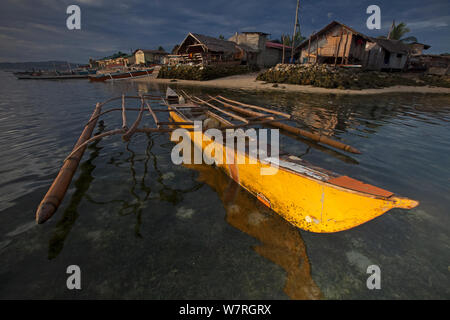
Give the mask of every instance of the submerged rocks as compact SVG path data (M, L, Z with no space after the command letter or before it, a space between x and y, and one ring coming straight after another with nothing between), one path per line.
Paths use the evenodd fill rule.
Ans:
M177 66L162 66L159 72L158 78L174 79L193 80L197 80L201 81L210 80L222 77L248 73L250 72L259 71L256 67L240 65L230 66L216 66L212 65L208 66L175 65Z
M448 76L437 79L438 76L423 76L407 77L402 73L390 73L374 71L365 71L357 69L341 68L339 67L335 69L334 66L322 64L314 65L279 64L263 72L258 75L257 80L273 83L283 83L303 85L309 85L317 87L345 89L352 89L356 90L361 89L376 88L380 88L398 85L419 86L428 85L450 87L450 82Z

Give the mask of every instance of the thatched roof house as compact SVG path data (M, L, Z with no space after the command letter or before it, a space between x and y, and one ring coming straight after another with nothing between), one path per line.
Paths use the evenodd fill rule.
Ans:
M177 50L177 54L183 57L184 61L188 63L199 64L240 64L242 59L246 53L244 49L233 42L212 37L195 33L188 33L188 34L180 45Z
M220 39L208 36L195 33L189 33L180 45L178 49L178 54L193 53L195 52L206 51L221 53L233 53L237 51L236 44L233 42Z

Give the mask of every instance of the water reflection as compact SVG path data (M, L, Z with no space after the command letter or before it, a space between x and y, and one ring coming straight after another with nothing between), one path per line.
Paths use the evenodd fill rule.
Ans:
M299 231L275 213L261 204L251 195L217 168L206 165L184 165L199 172L198 181L204 182L217 192L226 210L226 221L234 227L259 240L261 244L253 248L258 254L282 267L287 273L284 291L291 299L317 299L321 297L320 291L311 276L310 264L307 255L305 246Z
M371 96L349 96L253 92L196 87L183 89L196 95L219 94L250 104L276 108L297 115L295 121L306 129L319 130L362 150L364 154L350 157L310 142L299 142L281 134L282 148L317 165L420 200L421 206L407 214L393 212L360 227L338 234L318 235L291 230L281 218L255 203L243 204L241 191L236 192L226 176L217 197L205 198L205 189L200 188L186 195L176 189L204 185L208 181L217 186L215 172L202 174L204 180L196 182L197 171L172 166L164 144L170 142L166 136L136 136L128 146L104 141L90 145L59 214L48 225L27 229L37 205L50 184L55 172L73 144L95 103L126 92L135 95L137 91L158 94L165 93L165 86L126 82L97 84L80 81L49 82L21 82L0 72L2 99L0 103L0 122L2 129L0 208L2 217L0 247L0 297L5 298L69 298L73 296L55 278L62 266L72 264L74 260L90 269L90 273L117 280L108 282L97 276L80 298L107 298L270 297L283 298L281 287L292 298L316 297L316 282L323 297L334 299L389 299L448 298L449 197L448 168L450 105L448 95L395 94ZM361 263L365 259L382 266L386 286L377 292L368 291L365 284L367 277ZM176 219L179 206L206 213L222 205L226 207L226 223L220 213L186 220ZM256 272L260 281L242 284ZM204 270L221 270L220 274L204 276ZM229 271L243 274L232 279L237 283L230 283ZM205 234L220 241L204 244ZM73 99L73 92L83 92L83 99ZM193 243L186 240L193 234L198 235ZM315 281L309 281L312 268ZM120 126L120 118L110 116L114 119ZM188 264L202 260L204 264ZM412 280L405 285L405 276ZM140 209L143 223L139 225Z
M49 242L48 258L51 259L57 257L64 247L64 243L79 215L78 211L78 207L80 203L85 196L93 180L92 173L96 166L92 162L98 157L99 152L102 148L98 146L99 139L88 146L87 149L91 151L88 159L79 166L80 175L74 183L75 191L72 196L68 205L64 211L61 219L57 223ZM104 131L104 127L99 124L98 130L95 135L99 134Z
M356 159L349 155L331 148L325 145L319 144L311 140L306 139L288 132L284 131L280 129L283 133L286 136L301 142L306 145L306 149L303 153L299 154L294 153L292 154L300 158L310 153L311 149L315 149L333 157L334 158L349 164L360 164Z

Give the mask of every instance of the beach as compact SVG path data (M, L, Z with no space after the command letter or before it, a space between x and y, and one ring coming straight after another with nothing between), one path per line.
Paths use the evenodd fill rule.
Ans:
M279 84L268 83L256 80L258 73L251 73L249 74L237 75L211 80L204 81L188 80L159 79L155 77L148 77L136 79L134 81L143 82L141 81L164 84L173 84L189 86L216 87L214 88L234 89L256 91L298 92L305 93L334 94L366 95L390 93L425 93L450 94L450 88L423 86L396 86L378 89L361 89L363 90L335 89L323 88L303 85Z

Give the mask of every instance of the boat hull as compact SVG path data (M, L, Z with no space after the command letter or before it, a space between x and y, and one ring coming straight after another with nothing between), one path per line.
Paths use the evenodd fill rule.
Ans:
M89 76L89 80L93 82L100 82L111 81L124 80L137 78L146 77L153 73L153 69L145 69L147 70L132 71L128 72L114 73L103 74L101 75Z
M56 76L40 75L29 75L26 74L22 75L16 75L17 79L24 80L56 80L75 79L87 79L88 75L87 74L83 75L79 74L69 75L60 75Z
M410 199L398 197L388 191L360 183L356 183L355 190L340 186L341 182L338 175L327 171L317 171L317 167L312 167L290 161L289 159L281 160L276 173L272 175L261 175L262 170L269 170L275 168L272 163L251 158L248 154L244 154L245 164L228 164L223 160L217 166L225 171L225 173L265 204L292 224L304 230L319 233L331 233L350 229L376 218L392 208L402 208L409 209L417 206L418 202ZM214 148L221 148L223 158L228 153L233 153L237 160L238 154L219 142L212 141L208 142L203 141L199 143L194 137L194 132L190 131L189 136L195 147L204 149L211 143L217 144ZM185 122L191 120L173 110L170 114L171 119L176 122ZM371 193L359 191L365 186ZM251 164L253 160L257 164ZM336 180L336 184L330 183ZM181 126L187 128L192 126Z

